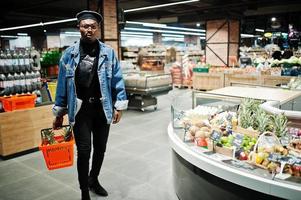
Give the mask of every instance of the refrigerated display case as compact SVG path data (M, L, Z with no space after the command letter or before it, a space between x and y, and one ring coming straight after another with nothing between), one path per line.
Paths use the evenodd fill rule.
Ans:
M294 176L282 176L272 173L267 170L248 162L224 155L208 149L200 147L193 141L186 141L185 136L187 129L182 123L185 116L185 112L200 105L205 106L216 107L223 111L237 111L243 98L253 98L262 100L264 102L277 102L277 109L287 109L300 110L300 92L266 88L253 88L249 89L244 87L235 87L206 92L199 92L187 93L174 99L171 108L172 121L168 127L168 132L170 143L172 150L172 171L175 190L180 200L203 199L300 199L301 187L301 178ZM294 117L301 117L301 112L293 111L297 113Z
M137 72L135 73L129 73L124 75L125 85L126 90L129 101L129 108L144 110L146 107L153 106L156 111L157 107L157 96L168 93L172 88L171 74L145 74Z

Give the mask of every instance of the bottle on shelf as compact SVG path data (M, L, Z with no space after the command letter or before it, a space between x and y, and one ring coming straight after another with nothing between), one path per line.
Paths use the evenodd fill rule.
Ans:
M36 85L35 74L33 71L30 73L31 81L31 90L32 88L31 92L35 91L37 89Z
M25 60L24 56L25 56L23 52L24 51L19 51L19 60L20 72L24 72L23 73L26 71Z
M14 75L14 88L15 94L21 94L21 90L20 75L19 74L15 72Z
M0 56L0 74L3 74L4 72L4 68L5 56L3 51L1 49Z
M27 91L26 86L25 75L22 71L20 74L20 81L21 89L21 93L26 93Z
M31 84L31 74L28 70L25 74L25 79L26 91L30 93L31 93L32 89Z
M13 61L12 56L10 50L7 50L6 53L6 60L7 60L6 62L5 73L13 73L14 71L13 65Z
M7 77L7 91L5 95L9 96L7 95L15 94L14 87L14 76L9 73Z
M2 56L3 62L3 72L4 74L8 73L8 60L6 52L3 52Z
M6 88L6 76L4 74L0 74L0 96L4 96L6 91L5 92Z
M19 73L20 71L19 60L19 56L17 52L15 51L17 50L14 50L12 56L12 60L13 72L15 72Z
M38 91L41 87L41 76L39 71L37 71L36 70L35 75L36 88Z
M26 71L29 71L27 72L31 71L31 66L30 57L28 49L27 48L24 55L24 59Z

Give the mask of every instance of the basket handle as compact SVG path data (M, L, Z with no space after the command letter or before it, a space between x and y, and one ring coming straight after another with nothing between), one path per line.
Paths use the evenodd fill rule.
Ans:
M255 150L256 152L256 150L258 146L258 144L261 138L262 138L266 135L268 134L276 138L277 142L279 142L281 144L278 138L275 134L275 133L269 131L265 131L267 132L262 133L257 140L254 146L253 150L250 154L249 156L251 156L252 155Z

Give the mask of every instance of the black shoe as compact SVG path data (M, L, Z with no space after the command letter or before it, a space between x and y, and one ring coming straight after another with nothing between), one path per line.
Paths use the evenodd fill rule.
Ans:
M108 192L101 186L97 178L95 178L89 177L89 189L93 192L100 196L108 196Z
M81 197L82 195L81 200L92 200L90 199L89 190L82 190L81 193Z

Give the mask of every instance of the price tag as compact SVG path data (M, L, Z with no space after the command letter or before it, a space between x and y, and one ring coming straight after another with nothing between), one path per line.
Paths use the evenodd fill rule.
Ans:
M296 162L296 158L295 157L287 156L282 156L280 159L281 162L284 162L290 165L292 165Z
M236 134L232 143L232 145L236 147L238 149L240 149L241 145L242 145L244 136L240 134Z
M295 164L301 166L301 158L295 158Z
M282 156L278 153L270 153L268 159L269 161L276 162L280 162Z
M219 142L221 137L221 133L215 130L213 130L210 136L211 139L216 142Z
M282 137L281 136L280 141L283 146L289 146L290 141L289 138L290 137Z

